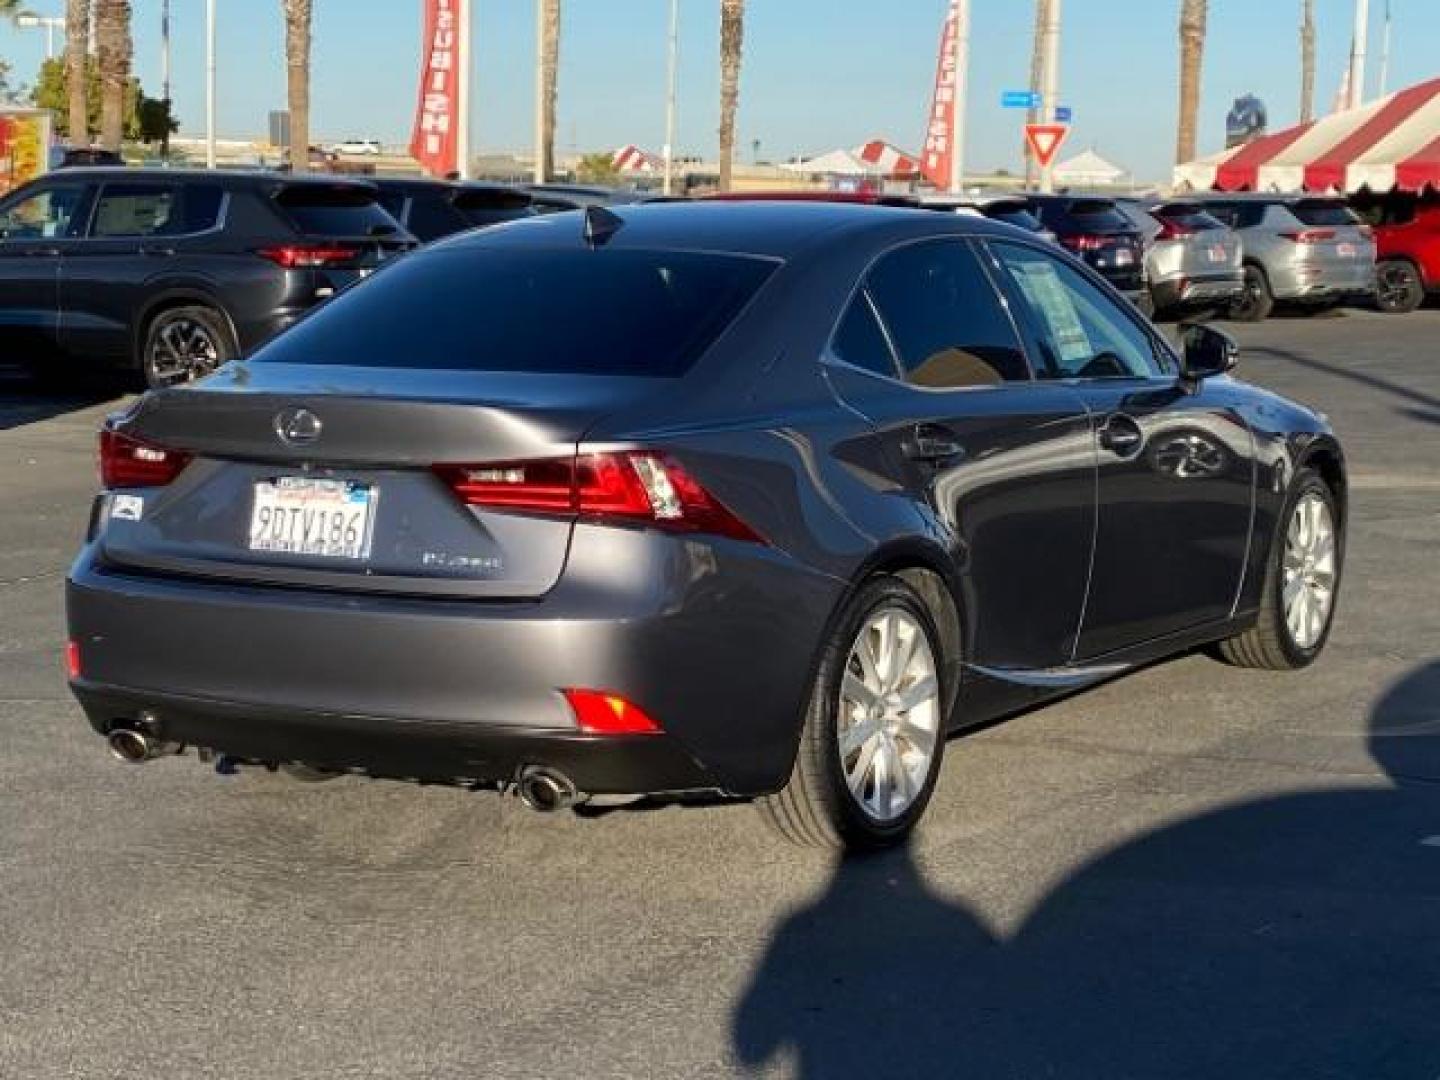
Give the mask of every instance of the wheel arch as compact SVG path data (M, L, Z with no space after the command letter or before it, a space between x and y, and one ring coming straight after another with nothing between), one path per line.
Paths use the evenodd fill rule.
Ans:
M1320 435L1310 442L1297 457L1297 467L1303 469L1312 469L1318 473L1332 493L1342 524L1348 521L1348 480L1345 459L1338 441L1328 435Z
M160 289L139 309L132 328L132 363L138 369L143 369L144 359L142 354L149 331L155 319L165 311L188 306L203 306L217 313L223 321L233 346L238 350L239 336L233 317L217 295L203 286L190 284L178 284Z

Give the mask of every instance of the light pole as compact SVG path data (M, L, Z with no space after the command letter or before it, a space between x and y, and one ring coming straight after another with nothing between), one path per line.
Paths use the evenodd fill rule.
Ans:
M1384 12L1384 16L1378 84L1378 96L1384 96L1387 90L1391 46L1392 16L1390 0L1386 0Z
M1061 0L1050 0L1044 32L1044 69L1042 115L1047 124L1055 124L1059 102L1059 58L1061 15ZM1053 163L1053 155L1051 161L1041 167L1040 190L1044 193L1054 193Z
M206 151L207 168L212 169L216 168L216 10L217 0L207 0L206 61Z
M668 196L673 194L674 179L673 172L674 146L676 135L676 101L677 93L679 0L671 0L668 44L666 126L665 142L663 150L664 172L663 193Z
M1369 17L1369 0L1357 0L1350 70L1350 78L1348 107L1352 109L1360 107L1364 103L1365 89L1365 73Z
M46 61L52 60L55 55L55 33L57 29L63 32L66 24L65 18L56 16L41 16L28 12L16 15L15 23L18 27L28 29L44 29L46 33Z

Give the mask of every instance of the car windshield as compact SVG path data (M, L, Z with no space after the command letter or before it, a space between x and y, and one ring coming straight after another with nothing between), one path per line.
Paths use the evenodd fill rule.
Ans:
M684 374L720 335L773 271L773 261L737 256L669 252L538 249L478 250L466 248L428 252L396 262L359 287L349 290L259 351L256 362L350 365L372 367L673 377Z
M1335 227L1352 226L1360 223L1357 217L1344 203L1334 202L1302 201L1292 205L1290 209L1294 216L1307 226L1318 227Z

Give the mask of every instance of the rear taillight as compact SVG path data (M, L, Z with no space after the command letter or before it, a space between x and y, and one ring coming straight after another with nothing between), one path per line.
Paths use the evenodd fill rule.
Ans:
M618 694L592 690L566 689L563 693L574 714L581 730L591 734L614 735L648 735L661 733L660 726L636 705Z
M257 254L286 269L331 267L352 261L361 253L357 247L339 245L289 245L259 249Z
M1176 240L1190 237L1198 234L1201 230L1194 226L1172 219L1160 219L1161 230L1157 236L1157 240Z
M69 640L66 645L65 656L65 661L67 677L71 680L79 680L82 676L82 668L79 642L75 640Z
M1083 252L1091 252L1100 250L1105 247L1111 242L1110 238L1104 236L1083 234L1083 235L1060 236L1060 243L1072 251Z
M585 518L643 523L671 531L714 534L759 543L760 536L713 497L682 465L669 456L649 450L581 455L575 458L471 465L436 465L433 470L468 505L526 512L574 515Z
M1283 238L1299 244L1310 244L1328 241L1335 239L1337 233L1332 229L1305 229L1300 231L1286 232L1278 234Z
M107 489L163 486L173 481L191 460L191 454L157 446L111 430L102 430L100 434L100 447L99 460L102 486Z

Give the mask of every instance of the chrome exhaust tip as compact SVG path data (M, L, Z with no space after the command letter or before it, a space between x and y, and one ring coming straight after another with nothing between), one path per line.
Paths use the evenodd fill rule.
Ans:
M520 799L529 809L541 813L552 813L573 807L580 797L573 782L563 774L543 767L531 766L523 770L517 783L517 792Z
M182 750L179 744L162 741L143 731L125 727L118 727L111 730L107 736L107 744L111 754L118 760L127 764L141 764L159 757L177 754Z

